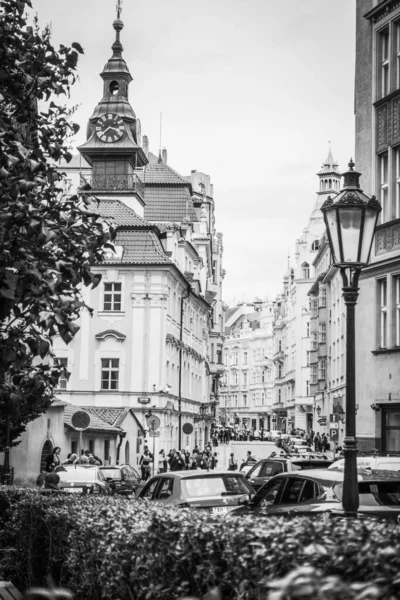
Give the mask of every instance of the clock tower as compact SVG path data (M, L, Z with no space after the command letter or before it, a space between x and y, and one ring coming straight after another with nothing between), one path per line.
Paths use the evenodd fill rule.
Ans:
M77 149L92 167L92 175L82 183L89 183L95 195L104 199L119 199L142 216L144 204L144 185L140 175L148 161L141 145L140 123L128 100L128 87L132 78L122 54L123 48L119 38L123 25L120 16L121 7L118 1L117 8L117 18L112 25L117 35L112 47L113 54L100 74L103 80L103 96L89 120L87 128L87 141Z

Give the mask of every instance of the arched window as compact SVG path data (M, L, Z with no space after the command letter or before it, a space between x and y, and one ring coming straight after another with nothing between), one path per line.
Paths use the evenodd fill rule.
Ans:
M305 279L309 279L310 277L310 268L308 263L306 262L302 264L302 278Z
M312 244L311 248L313 251L318 250L319 246L319 240L315 240Z
M332 189L332 181L333 180L329 179L329 189Z
M125 445L125 464L130 464L130 448L129 441L127 441Z
M113 80L110 84L109 86L110 94L114 96L118 94L119 88L119 84L117 81Z

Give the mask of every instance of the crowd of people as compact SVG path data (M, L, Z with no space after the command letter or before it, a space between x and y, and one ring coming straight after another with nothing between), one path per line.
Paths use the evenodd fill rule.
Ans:
M164 450L160 450L158 457L155 458L146 445L139 460L139 465L141 469L141 473L142 479L146 481L152 472L155 459L157 461L154 465L156 473L164 473L170 471L177 471L198 469L211 470L216 468L218 464L218 453L214 451L209 442L204 450L200 450L197 445L191 452L189 449L171 449L166 455Z

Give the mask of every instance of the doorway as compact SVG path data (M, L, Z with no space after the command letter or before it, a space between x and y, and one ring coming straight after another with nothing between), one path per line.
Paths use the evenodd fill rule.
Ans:
M47 439L45 443L44 443L41 455L40 465L40 469L39 473L46 470L46 458L53 453L53 445L51 441Z
M400 454L400 404L396 404L392 406L382 406L382 452L388 454Z

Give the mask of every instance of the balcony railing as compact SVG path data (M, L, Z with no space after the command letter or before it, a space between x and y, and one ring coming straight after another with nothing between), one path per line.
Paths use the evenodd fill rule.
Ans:
M89 184L93 190L102 191L131 191L136 192L139 196L144 197L144 184L136 173L131 174L115 175L88 175L84 177L81 174L81 186Z

